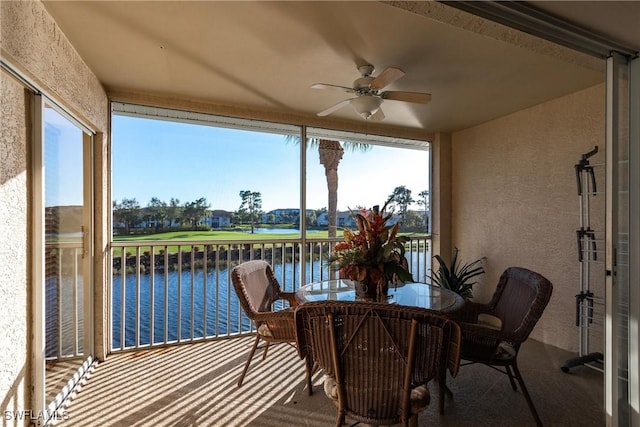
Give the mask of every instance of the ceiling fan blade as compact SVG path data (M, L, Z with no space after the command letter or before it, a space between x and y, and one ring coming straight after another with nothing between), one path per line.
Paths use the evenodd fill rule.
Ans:
M327 84L320 83L316 83L311 86L311 88L316 89L335 89L343 91L349 93L353 93L355 92L353 88L351 88L343 86Z
M371 81L371 88L380 90L400 78L406 74L401 69L393 67L388 67L378 75L375 79Z
M350 98L342 101L316 114L319 116L326 116L340 109L349 104L352 98Z
M381 98L391 100L410 102L414 103L427 104L431 99L431 94L425 93L412 92L398 91L387 91L380 94Z
M385 116L381 108L379 108L375 113L368 117L368 120L373 121L382 121L385 117Z

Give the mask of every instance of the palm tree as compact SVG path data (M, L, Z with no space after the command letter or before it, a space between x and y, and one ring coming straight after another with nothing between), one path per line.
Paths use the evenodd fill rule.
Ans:
M310 147L318 146L318 150L320 163L324 166L328 192L328 203L327 207L328 219L328 237L337 237L337 201L338 179L338 167L344 153L345 148L351 151L360 151L364 152L371 149L370 145L362 143L347 141L340 142L335 140L310 138L308 143ZM288 141L300 142L300 138L295 135L288 135L284 138Z
M338 179L338 167L345 151L339 141L331 140L321 139L317 141L320 163L324 166L328 192L328 237L336 237L337 233L337 201Z

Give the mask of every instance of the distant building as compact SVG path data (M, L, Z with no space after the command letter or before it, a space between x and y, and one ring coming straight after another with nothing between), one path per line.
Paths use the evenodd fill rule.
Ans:
M350 211L338 211L337 213L336 226L341 227L354 227L356 224ZM328 216L328 212L322 212L317 219L317 224L320 226L329 226Z
M200 220L200 224L206 226L217 229L226 228L230 227L231 223L231 213L227 211L221 210L212 210L208 216Z
M300 209L296 208L282 208L280 209L276 209L262 214L261 219L261 223L274 224L293 224L299 222L299 217ZM314 210L310 209L306 209L307 215L310 215L314 213Z
M336 225L337 227L350 228L355 227L356 223L351 211L337 211ZM323 212L318 216L317 221L318 226L329 226L328 216L328 212ZM388 221L388 225L392 225L400 221L401 217L398 215L393 215L391 219Z

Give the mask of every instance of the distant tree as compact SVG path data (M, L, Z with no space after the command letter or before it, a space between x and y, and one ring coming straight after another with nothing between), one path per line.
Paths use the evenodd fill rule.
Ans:
M428 217L429 219L428 213L430 209L430 205L429 190L423 190L418 194L418 198L415 202L420 205L424 208L424 225L428 233L429 231L429 224Z
M242 190L239 194L242 200L241 204L238 210L240 217L248 219L251 225L251 233L254 234L254 226L257 222L258 216L261 212L262 204L261 193L248 190Z
M317 215L315 211L310 211L306 216L307 225L311 225L313 226L317 225Z
M141 209L141 218L144 222L144 228L146 229L151 228L151 224L153 219L153 217L148 209Z
M156 197L152 197L148 204L148 209L150 213L151 218L155 221L155 228L160 229L164 228L164 223L168 216L167 204L163 201Z
M423 217L416 211L407 211L404 219L403 226L403 231L417 231L424 230L424 226Z
M117 200L113 200L112 205L112 215L113 227L116 228L120 228L120 224L126 225L124 219L123 219L120 211L119 204Z
M180 200L176 198L171 198L169 204L167 208L167 219L171 228L175 220L179 220L181 217L182 208L180 205Z
M206 217L206 213L210 206L206 199L207 198L202 197L192 202L187 202L184 204L184 208L182 216L184 223L189 224L192 229L195 230L198 228L198 224L201 219Z
M137 200L134 198L129 199L123 198L121 202L113 201L113 210L114 222L124 223L126 234L129 234L131 229L135 227L140 221L141 217L140 206Z
M393 199L391 203L400 211L400 213L403 223L405 218L407 211L409 205L414 202L411 196L411 190L403 186L397 186L389 197L389 199Z
M230 220L231 224L237 225L242 223L242 219L240 215L237 211L233 212L230 212Z
M293 215L290 213L285 213L280 216L280 223L286 223L288 224L297 222L299 225L299 215Z

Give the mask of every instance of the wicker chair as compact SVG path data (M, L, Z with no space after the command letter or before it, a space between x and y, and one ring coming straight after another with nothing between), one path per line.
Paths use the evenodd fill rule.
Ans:
M293 293L282 291L270 265L264 260L252 260L236 266L232 271L231 275L233 284L240 303L247 315L255 324L257 329L254 343L239 379L238 386L240 387L249 368L250 363L261 339L266 342L263 354L263 361L266 357L270 343L287 343L295 346L296 338L294 308L297 304ZM309 395L312 394L311 374L312 368L309 357L305 360L306 374L306 383ZM289 306L278 311L273 310L274 303L278 302L283 303L287 302Z
M322 301L302 304L296 308L298 349L301 359L311 356L317 367L324 369L324 390L337 406L337 426L342 426L346 415L360 422L375 425L399 424L416 426L419 413L429 404L430 398L427 381L444 378L448 366L453 377L457 374L460 358L460 329L457 323L447 317L427 310L384 303L359 302Z
M495 292L488 304L466 302L461 310L455 314L460 323L463 335L462 352L463 366L472 363L482 363L508 375L512 388L517 391L514 377L518 382L537 425L542 424L517 365L517 357L521 344L526 340L541 316L552 294L552 284L538 273L519 267L511 267L504 271L500 278Z

